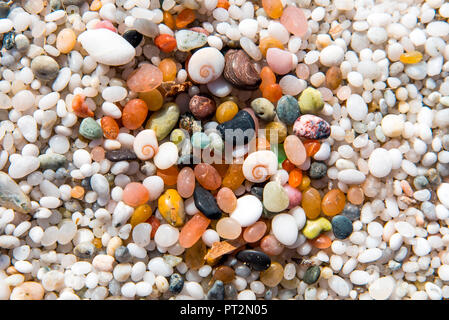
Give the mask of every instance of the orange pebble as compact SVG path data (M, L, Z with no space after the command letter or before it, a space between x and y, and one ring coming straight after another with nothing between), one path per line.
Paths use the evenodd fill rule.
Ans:
M327 235L323 234L322 234L315 238L316 239L311 240L311 244L315 247L319 249L326 249L330 247L332 243L332 241Z
M297 167L293 164L287 159L285 159L282 163L282 168L288 172L289 172L296 168Z
M157 175L163 179L165 185L170 186L172 186L176 184L177 182L177 178L179 171L177 167L178 166L173 166L165 170L157 169Z
M83 187L79 186L76 186L72 188L71 192L71 196L74 198L78 199L82 199L84 195L85 191Z
M94 238L94 240L92 242L97 249L101 249L103 247L102 242L100 238Z
M146 118L148 113L148 109L147 105L144 100L136 98L131 100L127 102L123 110L122 117L122 125L131 130L137 129L142 125Z
M324 214L328 216L334 216L341 212L344 208L346 202L346 198L345 195L341 190L337 189L332 189L322 197L321 208Z
M166 53L169 53L176 49L177 46L176 39L172 36L168 34L162 34L158 36L157 36L154 41L155 45L162 51Z
M164 11L163 14L163 21L166 26L168 26L171 30L175 29L175 20L173 16L173 15L166 11Z
M300 169L296 168L289 173L289 178L288 183L291 187L295 188L299 186L301 184L302 180L302 172Z
M282 89L279 84L274 83L267 86L263 92L263 97L274 103L275 102L277 102L282 96Z
M140 205L144 204L148 201L150 196L148 191L143 184L135 182L130 182L132 183L127 184L123 191L123 202L124 202L128 205L133 207L137 207Z
M211 220L207 218L201 213L198 212L183 226L179 235L179 244L184 248L190 248L200 239L202 235L206 230L209 225Z
M283 8L281 0L262 0L262 4L263 8L269 17L273 19L277 19L280 18L283 12Z
M116 139L119 133L119 127L117 123L112 117L108 116L104 116L101 120L101 125L103 132L104 136L108 139Z
M100 10L102 6L102 2L99 0L96 0L92 1L92 2L90 6L90 10L92 11L96 11Z
M180 29L184 28L194 21L196 17L195 14L195 12L191 9L187 8L183 10L177 15L177 16L175 20L175 24L178 29Z
M170 58L164 58L160 63L158 67L161 70L163 74L163 81L174 81L176 77L177 71L177 69L176 64L174 60Z
M74 112L77 116L81 118L92 117L94 116L94 113L90 110L85 102L85 98L77 93L72 100L72 108Z
M319 150L321 146L320 142L313 140L308 140L304 142L303 141L304 148L305 146L307 156L310 157L311 157L316 154Z
M282 50L284 49L284 47L282 43L277 39L273 37L270 36L262 38L259 42L259 47L261 52L264 57L266 56L266 53L269 48L278 48Z
M160 223L159 219L152 215L146 222L150 224L152 228L150 235L150 238L153 239L154 239L155 234L161 223Z
M268 85L276 83L276 77L273 71L267 66L266 66L264 67L263 67L260 73L260 76L262 80L261 86L260 84L259 88L262 92Z
M219 8L223 8L227 10L230 7L230 3L226 0L218 0L217 5L216 7Z

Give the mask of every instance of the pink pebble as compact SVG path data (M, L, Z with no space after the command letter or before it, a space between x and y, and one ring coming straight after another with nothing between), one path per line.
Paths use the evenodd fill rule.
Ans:
M296 206L300 205L302 198L302 193L298 189L294 188L287 184L283 186L283 187L287 193L287 194L289 198L289 205L288 209L290 209Z
M303 37L307 33L308 27L307 19L303 13L302 9L292 6L288 6L287 8L283 10L283 13L280 19L281 24L291 33L299 37Z
M103 28L108 29L116 33L117 31L116 29L110 21L106 20L102 20L102 21L97 22L94 27L94 29L96 29Z
M297 59L294 55L287 51L276 48L270 48L267 50L266 59L268 64L272 71L277 74L282 75L289 73L292 69L294 65L294 60Z

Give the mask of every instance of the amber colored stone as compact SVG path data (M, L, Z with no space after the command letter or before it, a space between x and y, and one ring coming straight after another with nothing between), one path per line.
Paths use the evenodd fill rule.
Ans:
M173 30L175 29L175 20L172 14L171 15L168 11L164 11L163 14L163 21L166 26Z
M168 34L163 34L159 35L155 38L154 43L161 51L165 53L169 53L175 50L177 46L176 39L172 36Z
M72 100L72 109L73 111L79 118L94 117L94 114L88 107L83 96L76 94Z
M205 258L207 251L206 246L202 240L200 238L194 245L189 248L187 248L184 254L184 261L189 269L197 270L198 269L205 264Z
M217 221L216 230L217 232L221 238L229 240L233 240L239 237L242 231L242 228L239 223L235 220L229 217L224 217Z
M185 8L187 9L184 9L177 15L175 20L175 24L178 29L180 29L184 28L194 21L196 17L195 15L195 11L191 10L193 9Z
M222 185L223 187L227 187L232 190L236 189L244 182L245 178L243 174L242 168L242 164L230 164L227 171L225 176L222 181Z
M235 272L231 267L227 266L220 266L216 268L215 268L213 276L214 281L215 280L219 280L223 282L224 283L228 283L234 280L235 276Z
M288 184L292 187L295 188L299 186L301 184L303 176L301 170L297 168L294 168L289 174Z
M307 156L309 157L313 157L319 150L321 146L320 142L319 142L315 140L307 140L303 142L304 148L305 146Z
M338 214L343 210L346 203L346 199L345 195L341 190L337 189L333 189L328 192L328 193L324 195L321 204L321 208L324 214L328 216L334 216Z
M195 188L195 177L193 169L189 167L186 167L182 168L177 177L177 189L180 195L184 198L188 198L192 196Z
M159 110L162 106L164 101L164 99L162 95L158 89L152 89L154 90L139 93L139 98L145 101L149 110L151 111L155 111Z
M72 188L71 192L71 196L74 198L78 199L82 199L84 195L85 191L83 187L79 186L76 186Z
M174 189L168 189L159 197L158 202L158 207L159 211L162 216L167 222L173 226L178 227L182 226L184 224L185 216L184 206L184 202L178 192Z
M303 191L309 187L311 182L310 178L307 176L303 176L301 183L298 188L302 191Z
M100 238L95 238L92 240L92 244L98 249L101 249L103 247L102 242Z
M116 121L112 117L108 116L104 116L101 120L101 127L103 131L105 138L110 139L116 139L119 133L119 127Z
M275 121L268 123L265 127L265 138L272 144L278 144L283 143L287 136L287 127L284 123Z
M211 165L206 163L201 163L197 165L196 165L194 169L195 176L197 180L200 184L202 186L206 189L209 190L215 190L219 188L222 182L222 179L220 175L216 169Z
M326 73L325 79L326 85L329 89L333 90L337 89L340 85L342 81L342 73L340 69L340 67L336 66L331 66Z
M229 6L230 8L230 3L226 0L218 0L217 5L216 7L219 8L223 8L227 10L228 10Z
M196 213L183 227L179 235L179 244L185 248L189 248L193 246L200 239L202 235L206 230L210 223L210 219L206 218L202 213Z
M265 234L267 230L267 224L262 221L258 221L252 225L247 227L244 231L243 234L243 238L246 242L250 243L254 243L260 240Z
M260 73L261 81L259 88L262 92L269 86L267 85L275 84L276 82L276 76L272 70L267 66L266 66L264 67L263 67Z
M400 61L405 64L413 64L417 63L421 61L423 57L422 53L418 51L410 51L412 52L407 52L402 54L400 57Z
M264 91L262 93L264 98L268 99L270 102L274 103L278 101L282 96L282 89L280 85L275 83L276 84L269 84L269 85L265 87Z
M289 172L296 168L296 166L287 159L285 159L282 163L282 168L288 172Z
M237 114L239 110L237 104L231 101L226 101L219 105L216 111L215 116L216 116L217 122L222 123L231 120Z
M218 205L221 210L227 213L232 213L236 207L237 203L237 199L234 193L230 188L224 187L218 191L216 199Z
M274 287L278 285L282 280L284 275L284 271L282 266L280 263L276 262L272 262L269 268L265 270L260 273L260 281L265 285L269 287Z
M122 125L131 130L134 130L140 127L144 122L147 116L148 112L148 108L144 100L135 98L127 102L123 110L122 115Z
M355 205L359 205L363 204L364 200L364 196L363 189L359 187L355 186L351 186L353 187L350 187L347 193L347 198L349 202Z
M315 247L319 249L326 249L330 247L332 243L332 241L327 235L323 234L322 234L315 238L316 239L311 240L311 244Z
M240 237L234 240L227 240L219 242L215 242L206 254L205 259L210 260L215 260L220 257L226 254L228 254L244 245L245 241Z
M150 91L158 87L162 83L163 79L163 75L159 68L153 65L148 63L144 63L137 69L132 72L129 76L127 80L127 84L130 90L137 92L143 92Z
M176 165L164 170L159 169L158 168L156 174L163 179L165 185L168 186L172 186L176 184L177 183L177 179L179 172L179 171Z
M273 37L269 36L262 38L259 43L259 48L261 52L264 57L266 56L266 53L269 48L275 48L284 49L284 47L282 43L277 39ZM264 79L262 74L261 72L261 77L263 81Z
M97 11L101 9L102 5L102 4L101 0L96 0L92 1L92 2L90 6L90 10L93 11Z
M315 219L320 215L321 209L321 196L319 192L314 188L311 187L307 189L302 193L302 200L301 205L304 210L306 215L308 219Z
M177 71L177 69L176 64L174 60L170 58L164 58L160 63L158 67L162 72L163 74L163 81L174 81L176 77Z
M150 224L152 228L152 230L150 236L151 239L154 239L155 234L160 225L161 225L160 220L153 215L146 221L146 222Z
M133 227L148 220L151 216L152 214L152 210L149 204L142 204L135 209L131 217L129 222L132 226Z
M269 235L264 236L260 242L260 246L263 252L269 255L274 256L281 254L284 248L284 246L276 239L274 235L269 234Z
M137 207L141 205L146 203L149 199L149 191L143 185L143 184L135 182L132 182L127 184L123 191L123 197L122 195L123 202L124 202L128 205L133 207Z

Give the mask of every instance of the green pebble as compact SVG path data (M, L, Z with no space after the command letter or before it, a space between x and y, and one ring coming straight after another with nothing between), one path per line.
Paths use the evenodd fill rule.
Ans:
M209 137L203 132L196 132L192 135L191 142L193 147L196 148L204 149L209 146L211 141Z
M315 238L322 232L330 231L332 228L331 222L326 219L326 218L322 217L315 220L307 220L306 224L303 230L303 233L305 237L309 239L313 239Z
M151 129L155 131L158 141L162 140L169 135L177 123L179 118L180 112L179 107L174 103L170 102L165 104L161 109L152 114L145 127L147 129Z
M177 145L178 145L183 142L186 136L183 130L181 129L176 129L172 131L170 135L170 141Z
M288 208L289 203L289 199L288 195L286 191L280 183L276 181L269 181L265 186L263 192L263 206L268 210L272 212L280 212Z
M80 135L88 139L93 140L101 138L103 136L103 132L101 127L93 118L89 117L84 119L83 120L80 125L79 130Z
M301 113L302 114L315 114L322 110L324 106L324 102L321 93L316 89L309 87L302 92L298 100L299 105Z
M312 266L308 268L305 273L303 279L304 282L310 285L314 283L319 279L321 271L319 266Z
M67 165L68 161L66 157L64 155L53 153L47 153L49 154L44 154L39 156L38 158L40 162L40 169L44 170L49 169L56 170Z

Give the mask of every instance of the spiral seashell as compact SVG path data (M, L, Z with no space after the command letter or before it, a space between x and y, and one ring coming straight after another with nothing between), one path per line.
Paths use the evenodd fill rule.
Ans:
M277 172L278 165L277 158L274 152L267 150L262 150L260 151L254 152L248 155L243 164L242 169L244 175L246 179L252 182L257 183L263 182L269 178L269 177Z
M199 50L194 53L191 57L188 63L188 72L191 79L196 82L201 84L205 84L218 79L223 72L225 61L224 57L220 51L215 48L211 47L207 47Z
M133 144L133 148L135 153L139 159L144 160L148 160L154 157L158 151L158 143L155 131L151 129L147 129L138 133L134 140Z

